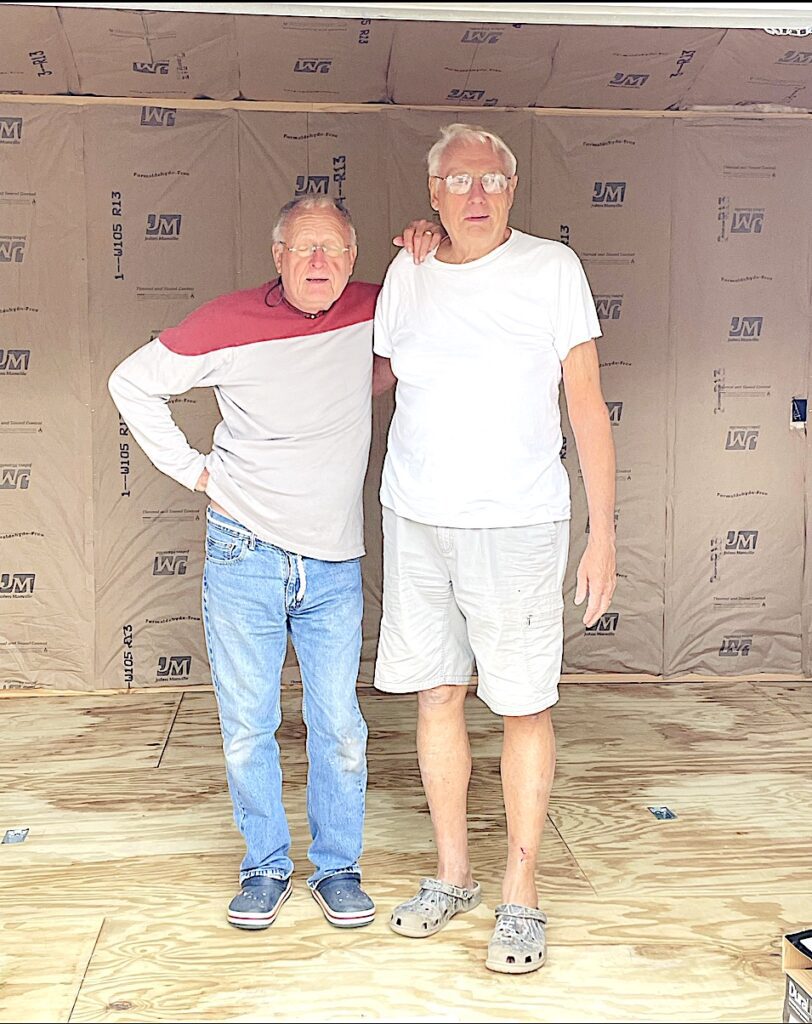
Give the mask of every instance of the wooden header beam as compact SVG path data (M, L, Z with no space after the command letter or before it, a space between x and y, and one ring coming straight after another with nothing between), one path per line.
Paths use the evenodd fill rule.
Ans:
M802 110L749 110L738 107L710 107L694 110L675 111L667 110L625 110L570 108L512 107L474 107L385 104L299 103L272 101L191 99L172 97L106 97L74 95L29 95L0 93L0 103L57 104L72 106L78 105L161 106L183 109L198 109L217 110L234 109L295 112L356 113L383 110L443 111L459 115L466 114L474 115L481 112L525 112L535 116L602 117L622 117L691 119L721 116L745 120L784 119L811 120L812 113Z

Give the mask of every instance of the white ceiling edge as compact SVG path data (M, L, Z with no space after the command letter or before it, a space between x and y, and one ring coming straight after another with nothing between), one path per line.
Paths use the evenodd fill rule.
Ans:
M746 28L812 28L812 5L796 3L771 4L764 3L715 4L709 3L680 3L665 5L638 3L601 4L573 3L355 3L255 3L179 2L145 3L110 2L90 3L79 2L45 3L17 0L17 5L77 7L106 9L346 18L361 18L440 21L599 25L616 26Z

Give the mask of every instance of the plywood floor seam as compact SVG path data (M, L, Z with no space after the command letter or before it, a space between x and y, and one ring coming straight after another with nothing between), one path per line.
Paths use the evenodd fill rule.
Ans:
M171 737L171 735L183 702L185 695L186 694L182 693L178 695L173 715L167 729L155 767L160 768L162 760Z
M594 887L573 853L552 817L548 814L546 827L553 829L563 845L568 855L576 866L585 879L593 894L597 897L597 893Z
M105 923L105 918L102 918L96 937L89 955L84 965L81 978L76 989L76 994L70 1009L65 1020L69 1023L73 1018L73 1014L92 959L98 945Z
M812 739L812 686L782 681L779 685L747 681L706 685L565 683L555 715L559 764L541 851L540 903L548 915L549 963L526 979L493 975L483 967L506 852L499 772L501 725L473 695L466 707L474 764L469 803L471 859L483 886L483 903L430 940L410 942L386 927L387 912L434 869L432 833L414 749L414 700L361 691L361 701L369 726L369 783L364 878L380 910L373 926L348 933L329 928L308 892L305 735L298 692L285 689L280 739L295 872L293 896L271 930L251 935L228 927L223 912L235 889L242 844L232 824L214 697L210 691L45 698L0 702L5 720L0 828L30 827L25 843L0 847L0 1021L581 1021L771 1021L779 1019L783 990L779 951L781 934L812 924L812 784L806 763ZM672 805L678 819L658 823L647 806Z

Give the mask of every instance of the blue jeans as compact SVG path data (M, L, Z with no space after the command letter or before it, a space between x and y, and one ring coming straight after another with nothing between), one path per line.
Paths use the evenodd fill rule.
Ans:
M360 655L363 600L359 559L333 563L304 557L262 541L241 525L209 508L207 512L206 554L203 578L203 618L214 688L218 704L229 788L236 823L248 847L240 869L240 881L258 874L285 880L294 870L289 854L290 835L282 800L282 777L276 732L281 722L280 685L289 632L301 669L308 758L307 811L312 839L308 854L317 871L307 880L311 886L334 874L359 870L365 807L367 728L357 701L356 686Z

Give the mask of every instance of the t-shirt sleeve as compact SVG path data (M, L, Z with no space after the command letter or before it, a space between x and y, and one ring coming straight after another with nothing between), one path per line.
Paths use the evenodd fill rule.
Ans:
M554 328L554 347L562 363L572 348L584 342L600 337L602 333L596 311L592 293L580 260L572 250L563 247L560 269L556 316Z
M394 262L388 270L376 302L373 331L373 350L376 355L386 358L391 358L393 353L393 340L397 326L398 292L396 276L393 272Z

